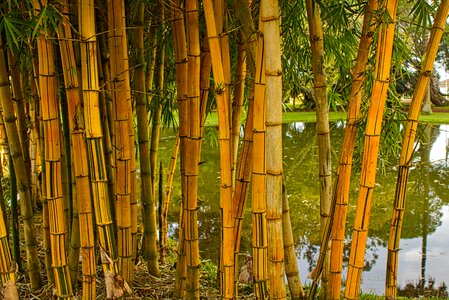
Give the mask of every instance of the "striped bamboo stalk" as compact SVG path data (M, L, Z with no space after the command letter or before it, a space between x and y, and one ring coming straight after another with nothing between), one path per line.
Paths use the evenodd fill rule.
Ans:
M365 142L361 174L358 195L358 199L353 231L345 293L344 295L345 299L354 299L359 298L361 280L364 264L364 258L368 233L372 196L374 188L380 137L382 126L382 119L388 88L392 50L396 17L397 0L389 0L380 6L390 18L383 17L379 28L379 32L377 44L376 63L374 74L374 80L365 135Z
M56 70L54 64L55 58L53 44L49 39L50 35L49 31L44 29L40 33L37 39L38 59L39 88L41 97L40 107L42 115L42 121L44 129L45 157L45 184L46 184L44 197L48 205L48 211L50 230L50 239L52 255L52 266L55 279L56 293L59 298L69 298L73 297L71 282L66 253L66 235L68 234L66 226L66 216L64 212L64 206L61 175L62 170L61 161L61 133L59 117ZM46 6L46 1L33 1L33 6L36 14L40 13L41 5Z
M414 92L408 115L399 164L394 202L393 215L390 227L390 232L388 246L386 281L386 287L385 296L389 299L397 299L397 293L398 256L400 248L400 239L404 215L408 176L414 151L419 115L429 82L432 75L433 68L438 49L444 30L449 11L449 0L442 0L436 15L427 47L422 59L422 64L419 77Z
M69 126L71 141L73 160L73 167L76 189L74 201L78 206L73 208L78 212L78 224L79 228L73 228L74 232L78 231L80 238L80 243L82 259L82 270L83 278L82 299L92 299L96 297L96 282L95 278L96 272L95 249L93 221L93 212L89 176L87 145L84 139L85 128L84 127L84 117L82 111L82 100L80 96L80 89L76 65L70 21L68 17L69 12L67 2L63 0L62 5L63 19L58 28L58 32L59 46L63 70L64 82L67 98ZM71 273L76 276L76 271ZM79 256L75 258L79 261Z
M314 91L317 121L316 126L318 150L319 179L320 201L321 233L323 237L325 233L324 230L329 218L332 189L331 166L331 156L328 101L326 94L326 76L324 62L324 40L320 10L317 3L311 0L307 0L306 4L309 29L310 42L312 51L312 64ZM327 293L329 270L329 264L330 244L325 245L326 255L321 281L321 291L325 296Z
M183 7L180 0L171 1L171 10L173 38L173 42L175 53L177 92L177 98L179 117L179 125L178 134L180 138L180 168L181 178L182 200L180 210L179 231L179 239L177 253L178 257L176 271L174 292L173 297L177 299L185 297L186 262L184 233L185 222L184 209L186 198L186 190L187 188L185 172L186 156L186 140L188 129L187 115L186 112L188 108L187 87L188 68L187 61L187 44L184 21L184 14Z
M216 27L216 23L214 9L210 0L204 0L203 5L205 14L207 33L211 55L212 67L215 84L215 96L217 104L219 123L220 163L220 197L221 223L222 233L221 231L220 267L223 271L220 275L220 293L222 298L231 300L234 296L234 239L232 209L232 196L231 169L232 155L231 151L230 114L230 105L228 95L229 91L226 88L223 67L223 58L220 46L220 39Z
M198 233L198 181L201 137L200 126L200 79L201 69L199 28L198 1L194 0L186 2L186 23L188 46L187 50L188 60L187 96L188 100L188 110L185 111L188 124L188 128L186 142L185 166L186 188L187 188L184 208L185 226L186 268L187 269L186 286L186 297L189 299L199 299L200 294L199 287L199 271L200 263Z
M129 136L130 131L129 129L130 109L131 101L129 75L127 43L125 17L125 6L123 0L116 1L108 0L109 44L110 53L111 91L111 96L113 103L114 125L115 130L112 133L112 143L115 162L115 175L116 183L114 195L115 199L117 230L118 265L120 273L123 277L125 281L129 281L133 269L132 260L131 217L131 191L132 187L131 170L131 158L132 154Z
M263 0L261 3L261 21L263 22L264 34L264 51L266 84L265 89L266 110L265 158L266 162L266 195L267 207L266 220L267 218L268 270L269 294L271 299L284 299L286 296L286 292L283 278L284 274L283 270L284 266L284 250L282 236L282 175L283 171L282 160L282 79L281 52L280 25L280 15L278 1Z
M117 248L115 242L115 238L108 192L108 184L102 138L103 137L100 114L97 48L95 25L95 13L93 0L83 0L79 2L79 14L80 34L82 93L84 104L84 110L77 112L84 115L85 134L87 145L89 171L96 224L98 229L98 239L105 276L106 294L107 299L123 297L124 291L114 288L115 280L119 280L117 262Z
M32 290L38 290L41 286L41 279L39 271L39 262L37 254L37 245L34 222L30 186L28 177L25 171L26 169L22 152L18 133L16 125L11 92L8 77L7 67L3 50L0 56L0 96L6 131L11 157L12 155L14 169L17 177L17 186L21 201L20 209L23 221L27 264L27 268L30 280ZM3 43L0 37L0 49L3 49Z

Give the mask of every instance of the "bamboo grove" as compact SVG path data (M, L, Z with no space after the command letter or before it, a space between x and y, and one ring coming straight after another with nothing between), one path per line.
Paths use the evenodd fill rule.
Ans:
M51 290L49 295L58 299L109 299L132 298L139 292L141 261L154 284L167 271L172 275L167 293L155 292L160 298L198 299L209 291L202 286L201 211L204 201L200 200L202 152L209 131L205 121L211 112L218 116L219 187L216 199L207 199L219 203L217 270L217 296L223 299L238 299L244 225L250 227L253 299L341 299L359 299L369 225L384 119L394 69L398 19L407 9L408 2L393 0L345 1L227 0L108 0L38 0L22 1L4 0L0 6L0 164L9 189L19 195L6 200L5 188L0 189L0 274L2 299L24 299L25 295ZM319 189L320 251L309 288L301 286L292 225L282 146L282 111L290 96L297 97L298 85L310 87L316 112L319 182L310 182ZM385 295L391 300L397 297L398 254L405 204L407 180L414 151L421 106L431 77L449 10L449 1L434 2L432 15L420 18L432 20L419 73L405 127L400 157L388 248ZM334 78L344 78L348 92L342 95L347 116L339 163L332 169L329 112ZM168 177L165 187L159 170L161 130L172 123L176 130L176 139L169 164L160 167ZM349 14L353 18L351 60L340 55L337 36L348 27ZM360 175L352 170L358 131L363 149ZM357 205L351 238L345 234L349 202ZM170 206L180 210L175 230L170 230L168 216ZM348 269L343 271L344 242L351 241ZM358 199L350 199L349 186L359 176ZM347 279L342 291L342 278ZM157 284L148 289L159 290Z

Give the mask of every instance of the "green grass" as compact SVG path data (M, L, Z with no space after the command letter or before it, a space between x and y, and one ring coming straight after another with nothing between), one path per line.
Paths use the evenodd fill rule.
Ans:
M313 111L310 112L287 112L283 113L283 123L300 122L316 122L316 113ZM419 120L424 123L441 124L449 123L449 112L435 112L430 115L421 115ZM209 114L206 120L206 126L218 126L218 116L216 112L211 112L213 113ZM329 116L329 120L331 121L346 120L346 112L330 112Z

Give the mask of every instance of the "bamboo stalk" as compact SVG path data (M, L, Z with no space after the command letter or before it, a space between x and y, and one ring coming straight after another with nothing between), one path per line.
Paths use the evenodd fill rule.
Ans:
M176 72L177 92L177 98L179 117L179 125L178 134L180 138L180 166L181 180L182 198L180 210L179 229L179 239L177 253L178 257L176 271L174 292L173 297L177 299L185 297L186 262L184 233L185 223L184 208L186 200L186 192L187 186L185 173L186 155L186 140L188 129L187 115L186 112L188 107L187 88L187 82L188 72L186 39L183 8L180 1L176 0L171 2L171 10L173 38L173 42L175 53Z
M64 82L67 98L68 117L73 159L73 169L76 189L74 197L75 198L73 211L78 213L77 220L75 218L72 226L73 234L78 233L81 250L82 260L82 270L83 278L82 299L92 299L96 297L96 282L95 278L96 272L95 247L93 221L93 213L91 193L89 178L88 158L87 147L84 138L85 129L83 124L85 124L83 115L81 111L83 103L81 97L73 43L72 34L68 17L68 9L67 2L63 0L62 7L64 18L58 28L58 32L59 46L63 70ZM78 256L74 255L74 259L79 260L79 251ZM71 274L76 275L75 269Z
M129 135L130 131L129 127L130 111L131 100L130 89L128 59L125 17L125 6L123 0L116 1L108 0L109 43L110 55L111 89L111 97L113 101L114 126L115 128L112 138L112 145L114 150L115 166L115 177L116 181L115 192L116 219L117 225L117 239L118 261L119 272L123 277L125 281L129 281L133 269L132 260L131 217L131 200L132 196L131 191L132 187L131 168L132 145L130 145Z
M345 299L355 299L359 297L361 280L364 264L364 258L368 233L372 196L374 188L379 146L380 135L382 127L382 117L386 100L389 81L390 68L396 16L397 0L389 0L381 7L389 17L382 17L379 29L374 80L365 135L365 142L360 182L359 186L358 199L353 231L345 293Z
M171 160L167 182L166 187L165 195L162 207L161 218L162 225L161 228L161 240L160 253L161 261L164 262L167 244L168 238L168 223L167 219L168 211L168 206L170 201L174 175L176 167L177 160L179 149L180 140L179 135L177 135L171 158Z
M324 64L324 41L320 11L318 4L311 0L307 0L306 4L309 29L310 42L312 51L312 61L313 79L317 121L316 125L318 152L320 202L321 230L322 239L324 239L326 222L329 222L332 190L330 143L329 116L328 103L326 92L326 76ZM330 243L324 245L326 254L321 282L321 292L325 295L327 294L329 271L329 265Z
M7 71L4 52L2 50L0 57L0 96L8 142L10 151L13 161L14 169L18 178L17 185L21 201L20 209L23 221L27 264L27 268L30 279L32 290L36 290L41 287L41 279L39 271L39 262L37 254L37 242L36 240L30 187L27 174L25 172L26 169L22 152L15 120L14 112ZM3 43L0 37L0 49L3 49Z
M255 299L264 299L268 297L267 282L268 278L267 269L267 234L266 213L267 209L266 196L266 158L265 151L266 120L265 83L265 60L263 30L263 24L260 17L259 22L258 46L256 61L254 96L253 125L253 148L258 150L253 152L252 183L252 235L253 257L254 285Z
M148 104L146 94L145 62L144 51L144 2L140 1L134 17L134 22L135 28L134 30L137 55L136 67L134 72L136 95L135 93L138 130L138 139L140 160L141 172L141 199L143 207L142 211L142 215L144 230L142 244L142 257L146 260L149 273L159 277L159 268L157 258L156 222L155 205L151 178L149 136L149 128L148 124L149 116L149 112L147 109Z
M439 7L436 15L427 47L422 59L422 64L419 77L414 92L411 105L409 110L399 163L398 174L394 202L392 221L391 220L388 248L385 296L391 299L397 299L397 288L398 258L400 247L400 239L405 209L405 204L407 188L407 181L415 146L414 146L416 137L419 115L433 69L434 63L438 49L444 30L449 11L449 0L442 0Z
M285 275L286 275L291 297L294 300L305 299L305 294L303 289L301 283L295 248L293 233L291 223L289 201L285 186L284 179L282 185L282 211L283 239L285 258Z
M186 152L185 156L186 160L185 168L186 184L187 190L184 208L185 226L186 267L187 268L186 287L186 297L189 299L199 299L199 272L200 264L198 234L198 181L201 137L200 126L200 76L201 72L199 26L198 7L198 1L186 1L186 21L188 48L187 47L188 63L187 93L188 103L188 110L185 111L188 124L188 128L186 142Z
M280 25L280 13L277 1L262 0L261 5L261 20L263 24L264 32L264 44L265 74L266 78L265 93L266 108L266 118L265 122L266 126L265 142L266 170L266 194L267 207L266 220L267 218L268 270L269 294L271 299L284 299L286 295L285 287L283 278L284 258L284 250L282 236L282 175L283 171L282 160L282 77L281 54Z
M117 257L117 251L108 192L108 185L102 139L103 135L102 130L100 113L97 50L97 41L96 43L94 0L81 0L79 4L80 42L81 55L82 87L82 93L84 104L84 108L83 113L85 125L85 133L87 145L88 161L96 224L98 229L98 239L105 276L106 290L106 299L121 298L126 292L122 289L116 288L115 280L123 281L118 274ZM124 284L126 288L126 282Z
M206 20L207 34L210 48L215 85L215 96L217 104L219 123L220 163L220 197L221 219L221 229L222 243L220 249L220 263L223 271L220 275L220 293L222 298L227 299L232 299L234 295L234 233L232 213L232 187L231 164L232 158L231 154L230 111L230 105L228 100L228 91L225 86L225 80L223 68L223 58L220 46L220 40L217 32L214 9L210 0L204 0L203 4Z

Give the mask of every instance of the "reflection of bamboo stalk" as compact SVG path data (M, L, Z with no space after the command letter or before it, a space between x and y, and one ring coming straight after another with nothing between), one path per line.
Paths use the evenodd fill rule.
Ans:
M386 281L386 297L397 298L397 292L398 255L400 244L400 239L402 228L402 224L404 216L406 193L407 180L410 168L411 159L413 154L419 115L421 108L432 73L434 63L438 50L438 46L441 40L449 11L449 0L443 0L437 12L427 47L423 57L423 61L419 77L416 85L408 115L400 159L399 164L394 203L393 217L391 222L388 249Z
M374 79L366 129L364 150L356 213L355 217L349 261L349 265L344 298L346 299L354 299L359 297L360 291L361 280L364 264L364 259L368 234L371 205L372 197L375 184L375 179L378 156L380 136L382 127L382 118L388 89L396 16L398 0L389 0L381 6L389 16L381 19L382 24L379 25L379 31L376 58L376 67L374 73Z

